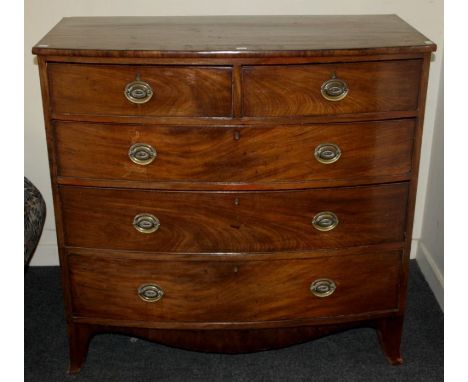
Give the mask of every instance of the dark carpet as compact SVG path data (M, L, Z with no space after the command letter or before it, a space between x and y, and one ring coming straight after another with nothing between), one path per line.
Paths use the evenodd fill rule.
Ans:
M315 340L308 343L279 350L239 355L206 354L175 349L142 340L119 335L106 334L96 336L91 343L87 359L80 373L74 376L67 375L68 359L67 339L58 267L31 267L25 274L25 381L43 382L66 381L132 382L159 381L207 382L212 381L367 381L443 381L443 314L422 275L415 261L411 261L408 308L405 322L402 347L403 365L394 367L388 364L380 349L375 331L370 329L356 329Z

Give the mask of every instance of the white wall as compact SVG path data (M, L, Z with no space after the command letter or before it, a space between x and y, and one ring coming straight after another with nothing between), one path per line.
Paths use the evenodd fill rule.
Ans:
M314 14L397 14L437 44L439 49L431 66L422 152L420 176L420 187L418 192L413 236L416 243L421 238L422 230L423 213L426 197L430 158L441 69L441 60L443 49L443 0L331 0L321 1L299 0L231 0L227 1L211 0L170 0L166 1L156 0L25 0L25 150L25 175L35 183L44 195L49 210L43 234L36 253L30 265L58 265L57 247L52 209L52 200L42 113L37 65L31 53L32 46L50 30L62 17L77 16L195 15Z
M444 213L444 170L443 166L444 132L444 109L443 98L444 94L443 77L443 64L441 70L441 80L438 93L439 103L436 112L436 117L432 140L432 148L430 156L430 165L423 218L421 237L417 242L416 259L424 275L435 295L442 309L444 301L444 223L443 219Z

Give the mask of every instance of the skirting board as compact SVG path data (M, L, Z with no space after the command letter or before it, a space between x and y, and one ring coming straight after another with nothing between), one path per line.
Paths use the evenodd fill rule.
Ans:
M58 248L56 238L56 234L55 230L49 229L44 228L42 235L34 254L33 255L29 266L58 266L59 264Z
M417 250L418 246L418 243L419 239L414 239L413 237L411 244L410 259L416 259Z
M444 310L444 277L441 271L437 266L434 260L432 255L422 241L418 240L416 247L416 260L420 269L434 294L443 312Z

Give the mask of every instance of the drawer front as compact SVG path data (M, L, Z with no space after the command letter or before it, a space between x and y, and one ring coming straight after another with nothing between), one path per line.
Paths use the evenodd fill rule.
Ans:
M159 252L257 252L283 250L305 250L315 248L336 248L390 242L398 242L404 239L406 204L408 189L407 182L389 185L346 188L264 192L169 192L104 189L73 187L61 187L60 191L64 218L65 244L69 246ZM328 211L334 213L336 218L330 214L319 214ZM315 216L315 226L311 223ZM327 231L319 230L333 228Z
M231 322L303 319L358 314L396 309L398 304L397 289L400 275L401 257L399 252L377 252L373 254L294 260L254 261L180 261L168 262L107 257L103 258L73 254L69 256L70 276L74 315L78 316L145 321ZM316 296L311 291L312 282L322 279L320 288L315 287ZM153 298L159 301L147 301L143 298ZM323 297L334 289L333 293Z
M226 67L186 67L103 65L64 64L48 64L48 71L50 82L51 104L53 111L57 114L105 115L172 117L215 117L230 116L232 107L231 74L231 69ZM126 98L125 93L126 86L137 80L137 76L151 88L151 97L146 103L136 103ZM145 96L140 92L146 92L146 88L139 88L135 86L128 91L134 91L135 97Z
M414 120L398 120L394 121L298 126L258 127L205 127L121 125L64 122L56 122L55 129L59 175L66 177L155 181L222 182L265 182L298 181L329 179L353 179L365 177L408 174L411 169L412 141L414 125ZM153 159L151 163L135 161L139 153L147 155L147 144L154 149ZM334 158L328 159L324 153L331 142L334 146Z
M267 116L272 117L287 116L328 115L373 112L404 111L417 109L421 64L421 60L402 60L400 61L390 61L284 66L248 66L243 68L243 85L244 93L243 104L244 116ZM344 89L341 82L338 86L333 86L327 91L333 94L337 93L335 100L326 100L322 94L322 86L335 75L336 79L344 81ZM344 99L336 100L344 95ZM347 93L342 91L347 88Z

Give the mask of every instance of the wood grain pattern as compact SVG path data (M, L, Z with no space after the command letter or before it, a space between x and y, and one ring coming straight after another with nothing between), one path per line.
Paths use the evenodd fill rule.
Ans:
M65 18L48 33L33 49L33 54L50 55L125 57L226 57L326 55L367 54L413 52L427 52L435 49L435 44L395 15L363 15L347 16L322 15L318 16L256 16L136 17L83 17Z
M218 117L232 115L231 69L227 67L184 67L96 65L60 64L48 64L52 109L54 113L63 114L94 115L165 116L173 117L190 116ZM153 96L146 104L134 104L127 100L124 94L125 86L136 79L137 74L141 75L141 80L148 83L153 88Z
M335 248L380 243L402 241L405 227L405 204L408 188L406 183L368 187L295 191L253 192L236 193L232 192L169 192L117 190L71 187L61 187L61 196L63 201L64 225L66 234L65 245L79 247L136 250L155 252L256 252L282 250L300 250L318 248ZM141 234L132 225L134 217L141 213L150 213L157 217L161 224L159 230L151 234ZM333 211L340 219L339 225L331 231L323 232L316 230L311 223L314 216L321 211Z
M58 169L60 177L151 181L156 182L189 182L191 187L200 182L229 182L258 183L294 181L300 182L333 179L350 180L380 176L409 175L411 170L411 155L414 120L394 120L379 122L298 126L251 127L197 126L158 126L95 124L66 122L55 122L55 140L58 156ZM156 161L144 166L133 163L128 156L129 147L136 143L147 143L157 150ZM332 142L340 147L342 154L338 161L329 165L318 162L314 156L314 150L319 144Z
M248 66L243 68L243 83L244 91L243 104L244 116L288 116L321 115L347 113L355 113L404 110L416 110L418 103L418 85L421 68L421 60L404 60L400 61L373 62L286 66ZM321 85L332 77L333 73L340 79L347 83L349 91L348 95L340 101L328 101L321 95Z
M262 321L328 317L392 309L397 306L397 286L400 273L401 257L397 252L341 257L330 257L307 260L228 262L169 262L138 261L121 258L93 258L71 254L70 261L74 314L80 316L149 321L189 322L248 321ZM331 279L337 284L336 290L330 297L320 298L312 295L309 288L312 281L325 277ZM160 301L150 303L140 300L137 291L139 286L146 283L159 285L165 293Z

